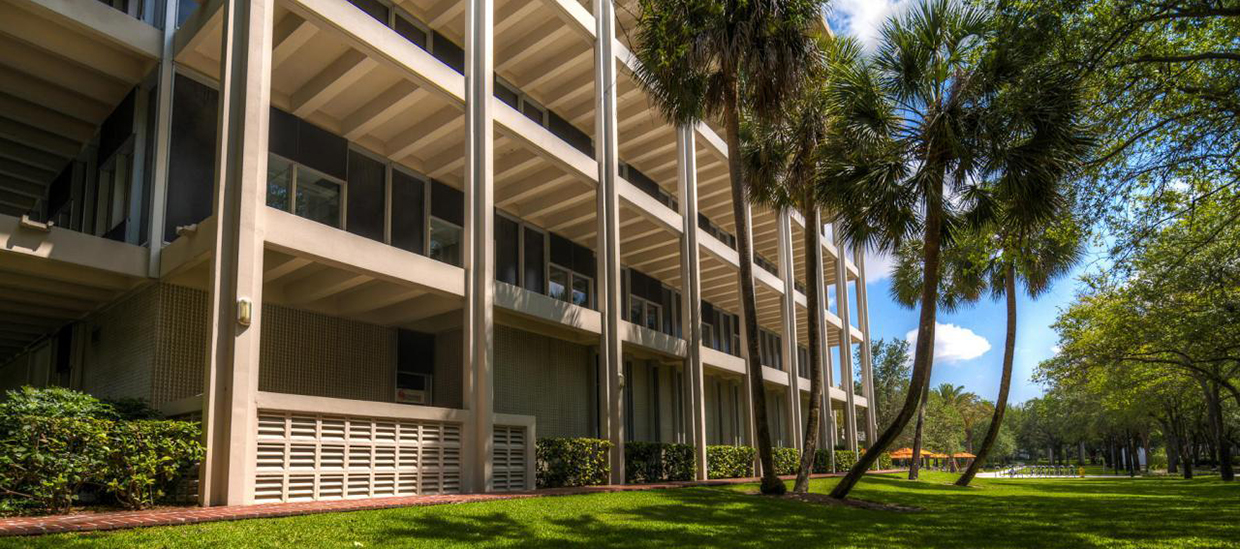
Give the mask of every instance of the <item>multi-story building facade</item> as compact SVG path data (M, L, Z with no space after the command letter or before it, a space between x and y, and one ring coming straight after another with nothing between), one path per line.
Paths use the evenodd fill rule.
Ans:
M799 447L810 406L831 410L820 434L824 447L853 447L874 437L864 267L860 254L845 251L828 226L792 213L751 207L762 376L747 377L739 301L738 262L724 142L716 126L670 127L633 79L632 7L603 0L112 0L0 0L0 387L64 385L109 398L144 398L170 416L203 419L207 450L198 488L204 505L532 488L536 437L599 437L613 441L612 481L622 482L624 443L631 440L693 443L703 464L706 445L752 443L748 387L764 384L776 446ZM823 402L808 402L806 285L823 287L827 392ZM823 231L823 277L806 281L805 230Z

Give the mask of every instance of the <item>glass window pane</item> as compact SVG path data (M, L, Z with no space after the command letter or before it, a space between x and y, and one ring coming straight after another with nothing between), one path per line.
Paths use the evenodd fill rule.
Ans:
M642 322L644 306L644 302L640 298L630 297L630 303L629 312L627 320L636 324L640 324Z
M520 226L515 222L503 216L496 215L494 232L495 246L494 250L496 263L495 268L496 280L514 285L518 283L519 255L519 232Z
M395 19L394 30L399 34L411 42L425 50L427 47L427 35L425 31L406 18L407 17L399 13Z
M572 278L572 303L585 307L589 307L590 301L590 279L575 274Z
M388 7L377 0L348 0L355 6L385 25L386 26L388 22Z
M544 125L544 111L539 107L528 100L525 100L522 105L522 112L526 117L540 125Z
M429 257L453 265L460 266L460 261L462 229L458 226L439 219L432 216L430 226L430 250Z
M213 201L218 103L218 92L214 89L178 73L174 82L167 185L165 223L163 240L175 241L177 227L198 223L212 214Z
M424 181L394 168L392 176L391 244L404 250L424 255L425 208Z
M661 312L659 306L652 304L647 304L646 310L645 325L646 327L657 331L661 330Z
M567 271L553 265L549 269L550 279L549 277L548 295L553 298L568 301L567 290L569 277Z
M349 175L347 193L347 231L377 241L383 242L386 205L386 165L360 152L351 150L349 154L348 167Z
M525 226L524 231L525 246L524 251L524 287L528 290L539 293L544 292L544 263L545 251L544 234Z
M297 173L297 182L295 196L295 213L299 216L335 227L340 227L340 202L341 186L321 173L304 166L299 166Z
M291 164L286 160L274 155L269 155L267 171L267 197L266 202L268 206L284 211L289 211L291 202L291 181L292 173Z

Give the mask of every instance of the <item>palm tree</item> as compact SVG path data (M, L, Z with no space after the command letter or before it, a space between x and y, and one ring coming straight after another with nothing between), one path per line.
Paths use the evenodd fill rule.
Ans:
M824 160L855 151L841 130L841 119L831 107L829 94L835 82L833 76L853 67L860 60L860 46L851 38L822 36L820 47L825 54L825 62L811 77L799 95L786 102L783 116L768 124L754 118L742 126L742 157L747 171L746 180L751 199L779 210L796 209L805 220L804 245L806 272L808 355L810 378L810 408L807 416L803 448L793 492L807 493L818 444L824 386L824 378L820 344L824 335L821 320L820 289L816 282L822 274L822 221L820 211L823 202L817 192L816 181Z
M925 394L930 373L939 288L940 253L946 236L949 243L957 206L945 200L947 190L965 198L985 152L979 141L979 125L998 85L1007 77L1006 68L985 51L989 26L987 13L975 7L948 0L929 0L898 18L887 21L882 30L882 41L876 61L877 76L856 78L856 86L843 86L837 100L845 106L872 105L871 114L886 116L887 120L869 119L869 127L892 127L908 162L885 159L880 167L869 163L837 166L835 176L822 178L823 193L833 204L842 233L849 242L888 252L913 236L923 237L922 262L926 275L920 302L921 307L909 394L892 424L877 439L830 494L843 499L908 424Z
M674 125L696 124L708 118L721 118L725 129L738 256L742 309L748 354L747 369L751 380L751 408L755 422L758 453L762 468L762 493L782 494L787 488L775 475L760 362L750 227L747 222L749 205L740 154L741 104L757 119L772 120L780 115L783 102L796 95L819 58L814 30L821 20L822 1L808 0L690 1L640 0L634 52L638 62L636 78L666 119Z

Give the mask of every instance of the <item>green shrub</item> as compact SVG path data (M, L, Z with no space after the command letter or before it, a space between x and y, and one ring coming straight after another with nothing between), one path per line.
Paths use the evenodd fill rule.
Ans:
M38 389L25 385L19 389L7 391L4 398L0 403L0 430L7 430L16 427L21 418L29 416L50 418L109 419L117 419L118 416L113 406L91 395L59 387L53 387Z
M849 470L857 463L857 455L855 452L848 450L835 450L835 473L844 472Z
M813 473L818 474L831 473L831 463L829 451L826 449L818 448L815 453L815 458L813 468Z
M163 414L159 411L152 407L146 399L138 398L121 398L119 399L105 399L103 402L112 407L118 419L127 420L155 420L164 419Z
M197 423L174 421L127 421L128 417L149 417L154 411L142 401L128 399L113 405L86 394L61 388L35 389L25 386L21 390L9 391L0 406L0 494L7 499L0 506L0 514L33 508L60 513L71 507L84 487L90 486L115 498L120 504L137 509L151 505L202 458L204 451L199 441L201 429Z
M889 470L894 468L893 461L890 453L882 453L878 458L877 463L878 469L883 470Z
M15 426L4 432L0 450L0 490L7 496L28 500L38 507L53 512L64 512L70 508L84 485L100 478L100 471L109 445L108 432L111 422L86 418L22 416L5 418Z
M707 469L709 478L714 479L752 477L755 449L747 446L731 446L720 445L707 447Z
M610 470L609 452L612 447L611 441L589 438L540 438L537 442L536 450L537 472L537 487L542 488L607 484L609 480Z
M800 453L796 448L777 447L772 449L772 454L773 462L776 474L782 476L798 474Z
M695 468L694 463L694 446L683 444L633 441L625 443L625 478L627 483L648 483L672 480L692 480Z
M107 491L113 494L122 505L134 509L140 509L151 505L160 498L204 456L204 450L199 442L200 430L198 423L175 421L144 420L134 421L111 422L108 447L102 473L102 483Z

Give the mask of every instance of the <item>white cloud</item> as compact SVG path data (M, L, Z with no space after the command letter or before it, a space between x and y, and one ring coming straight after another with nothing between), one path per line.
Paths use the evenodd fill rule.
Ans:
M875 283L877 281L890 277L892 268L894 264L894 259L890 253L876 252L867 249L864 256L866 281L867 285Z
M891 15L901 13L911 4L911 0L835 0L831 5L831 10L828 15L833 30L856 37L868 51L875 51L880 37L879 30L883 24Z
M950 324L936 323L935 336L934 363L956 364L977 358L989 351L991 346L987 339L966 328ZM910 353L915 348L917 337L917 329L908 332L906 337L910 345Z
M1060 354L1061 350L1062 350L1060 345L1053 345L1051 348L1052 356L1056 356Z

